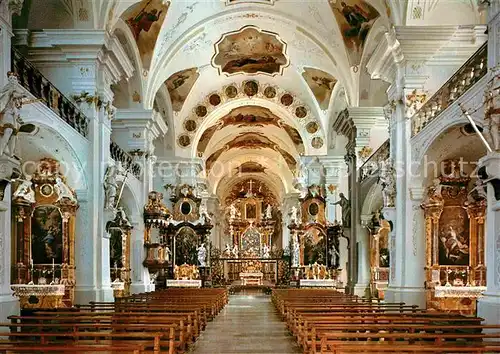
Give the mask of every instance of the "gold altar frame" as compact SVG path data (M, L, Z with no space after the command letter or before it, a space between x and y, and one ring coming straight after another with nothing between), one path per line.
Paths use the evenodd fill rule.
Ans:
M486 278L484 260L484 242L486 202L483 198L470 198L469 189L470 178L460 176L456 169L447 171L447 173L434 181L434 185L428 188L426 200L422 205L425 219L426 255L426 281L427 307L449 312L458 312L464 314L476 314L476 303L472 287L482 287L486 285ZM454 252L465 252L465 247L468 247L468 260L466 264L443 264L441 251L450 249ZM436 297L436 287L446 286L451 292L455 287L463 295L444 297ZM448 162L448 166L459 166L458 162ZM468 243L461 234L468 235ZM447 250L448 258L451 258L452 252ZM450 229L447 234L443 232L446 228ZM467 296L467 288L471 290ZM446 245L452 242L453 246Z
M56 179L60 178L62 182L66 184L66 179L60 172L58 160L45 158L39 161L38 168L32 179L35 203L30 202L24 198L14 197L12 201L12 248L15 253L13 257L13 271L12 278L16 284L26 284L32 281L37 282L37 273L41 273L44 278L48 278L47 283L55 279L59 277L61 285L65 285L65 293L63 299L64 305L71 306L74 301L75 275L75 231L76 213L78 206L74 193L75 201L67 198L59 198L56 186ZM32 218L36 209L44 206L56 208L60 212L62 220L62 262L54 265L55 275L48 276L52 272L52 264L32 264ZM44 272L48 275L43 276Z

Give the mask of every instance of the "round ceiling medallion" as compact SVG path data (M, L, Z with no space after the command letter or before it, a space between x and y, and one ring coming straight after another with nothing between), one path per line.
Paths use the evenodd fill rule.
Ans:
M319 128L318 124L316 122L312 121L313 122L310 122L306 125L306 129L308 133L313 134L317 132Z
M257 82L253 81L249 81L244 84L244 93L248 96L253 96L257 94L258 90L259 87Z
M207 112L207 108L205 106L201 105L200 105L195 108L195 112L198 117L202 117L206 116Z
M219 95L217 94L211 94L209 98L209 103L214 106L216 106L220 104L221 103L221 99Z
M264 91L264 96L271 99L275 97L276 97L276 89L273 87L267 87Z
M295 111L295 115L299 118L303 118L306 117L307 113L307 111L305 107L303 106L298 106Z
M191 141L190 137L187 135L181 135L178 139L178 144L182 147L186 147L190 145Z
M184 122L184 127L186 131L191 132L195 131L197 129L197 125L196 121L190 119Z
M228 86L225 90L225 93L228 98L233 98L237 96L238 92L237 88L235 86L231 85L232 86Z
M312 147L316 149L318 149L322 147L324 143L323 144L323 139L320 137L314 137L311 142Z
M286 106L290 106L293 102L293 96L292 96L289 94L284 94L281 98L281 103Z

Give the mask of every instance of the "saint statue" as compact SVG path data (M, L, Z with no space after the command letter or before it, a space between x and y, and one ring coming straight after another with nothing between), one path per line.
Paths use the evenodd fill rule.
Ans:
M232 253L232 251L230 245L227 243L226 243L224 252L223 253L225 257L231 257Z
M123 207L119 206L117 210L117 218L120 222L120 225L118 226L123 226L125 227L132 228L132 226L128 219L128 218L123 208Z
M298 240L294 240L293 245L293 250L292 265L293 267L297 267L301 264L299 264L300 254L300 247L299 242Z
M487 85L489 86L487 90L485 99L486 103L485 112L486 113L484 118L485 122L484 133L485 137L490 144L492 149L495 151L500 151L500 114L499 110L500 100L499 96L500 78L500 69L497 67L493 69L493 80Z
M340 254L336 246L334 245L333 244L329 252L330 256L330 266L334 267L339 264L340 256Z
M335 205L339 205L341 206L342 214L342 226L348 229L351 225L351 202L345 197L343 193L339 193L340 200L332 204Z
M270 258L270 250L268 246L266 245L268 244L264 244L263 247L262 252L263 254L263 258Z
M16 190L13 195L14 199L19 198L31 203L35 203L35 193L32 188L31 176L26 176L26 180L25 180L20 184Z
M272 217L272 207L269 203L266 208L266 217L267 219L271 219Z
M211 223L212 219L209 214L205 203L202 203L200 206L199 214L200 214L199 222L203 224Z
M64 183L60 177L57 177L55 181L56 181L54 188L56 192L58 195L56 202L65 198L69 199L72 202L76 202L76 199L72 190Z
M475 183L475 185L473 189L469 192L468 197L468 203L471 204L481 200L487 200L487 194L486 187L482 180L478 178Z
M107 169L104 180L105 200L105 209L114 209L116 204L117 192L117 178L118 170L116 166L109 165Z
M383 195L384 207L394 207L395 203L396 191L395 170L392 163L392 161L390 158L383 162L380 171L379 182L383 189L382 193Z
M206 267L206 249L204 243L203 243L197 248L198 256L198 261L201 267Z
M172 253L171 252L170 248L167 246L165 246L165 259L167 263L170 262L170 257Z
M237 210L234 204L234 203L230 205L230 219L232 220L236 218Z
M20 126L23 122L20 117L19 111L22 106L22 99L26 97L26 96L18 83L17 78L14 73L9 73L8 82L0 92L0 156L4 154L11 157L14 155L17 139L17 135Z

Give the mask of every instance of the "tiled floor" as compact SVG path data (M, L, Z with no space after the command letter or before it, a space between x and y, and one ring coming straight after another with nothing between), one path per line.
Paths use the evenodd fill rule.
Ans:
M219 353L230 354L248 353L271 354L283 354L302 353L295 344L293 337L289 336L284 324L279 318L271 302L270 297L262 294L250 295L231 295L229 302L221 313L213 321L208 323L206 329L194 345L190 353L199 354L215 354Z

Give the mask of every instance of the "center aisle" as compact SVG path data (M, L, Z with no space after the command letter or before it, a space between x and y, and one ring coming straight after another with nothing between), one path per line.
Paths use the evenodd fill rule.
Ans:
M224 353L228 354L251 353L268 354L273 353L278 354L299 353L303 352L295 344L294 338L289 335L284 323L280 319L271 301L270 296L262 295L231 295L228 303L222 312L216 316L215 320L207 324L206 330L202 333L189 353L200 354L211 354Z

